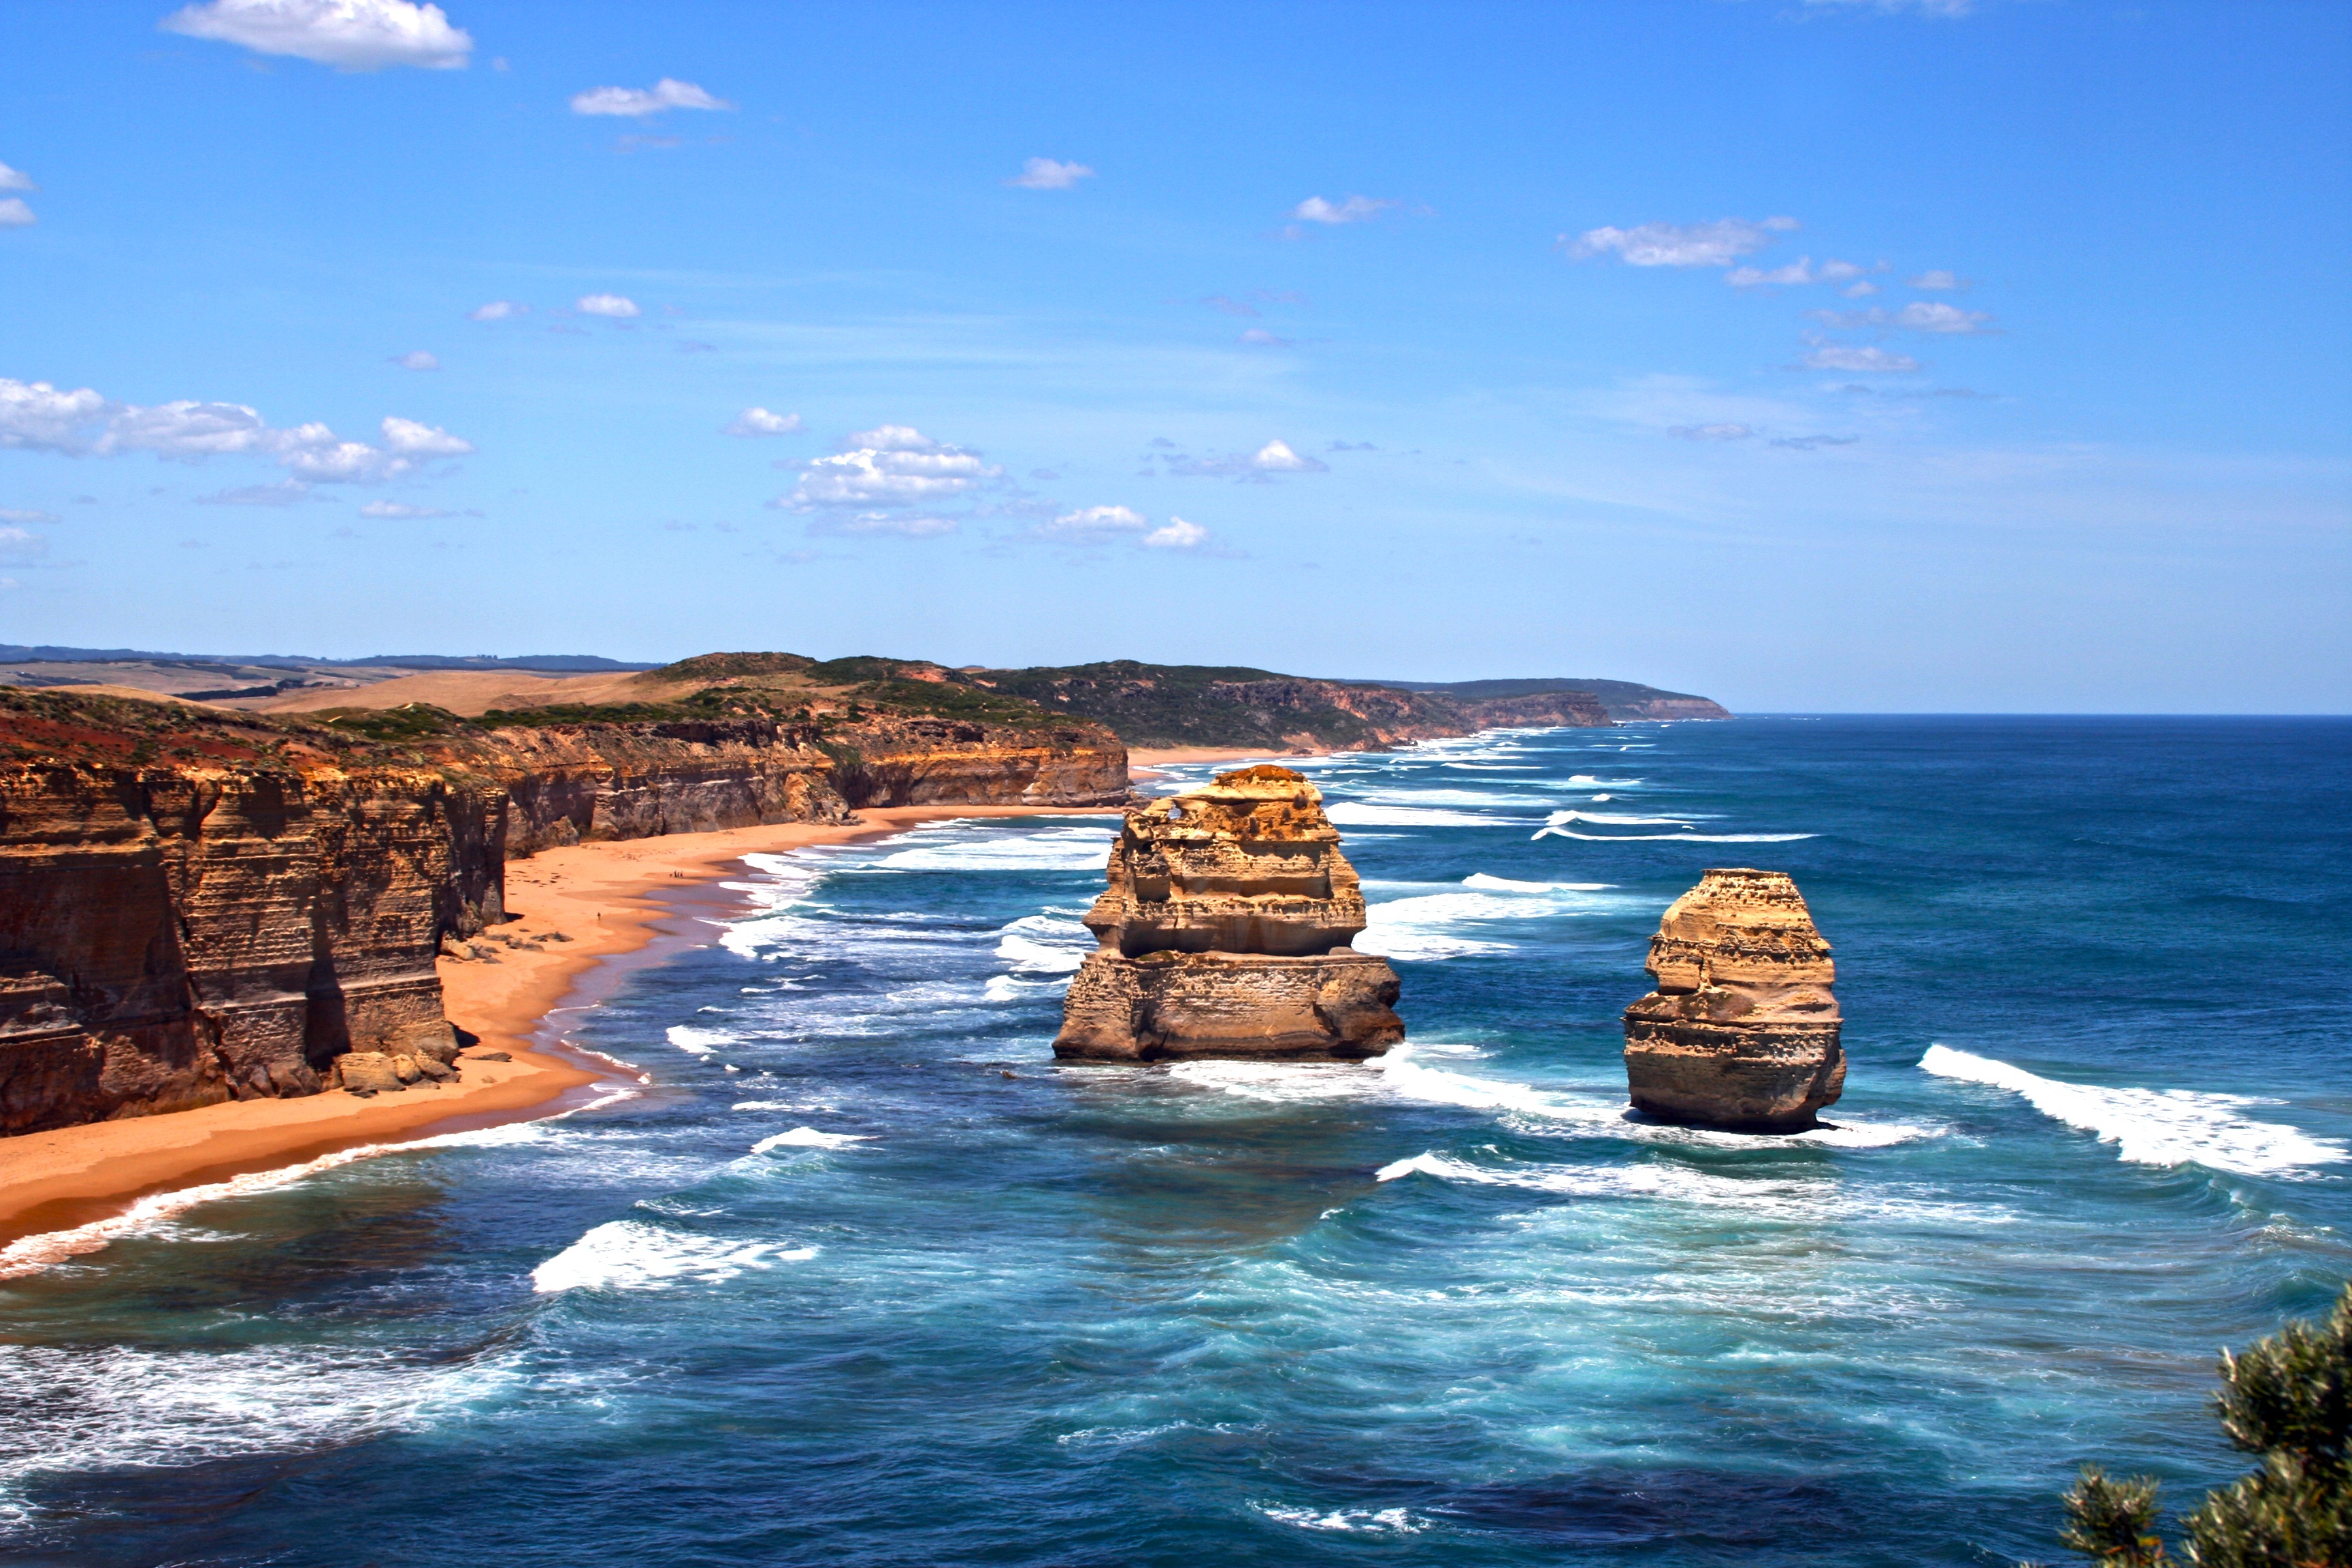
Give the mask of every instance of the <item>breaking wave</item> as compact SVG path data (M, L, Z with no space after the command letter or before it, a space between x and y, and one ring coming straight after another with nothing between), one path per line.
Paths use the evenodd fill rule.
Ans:
M667 1228L639 1220L625 1219L596 1226L566 1249L539 1265L532 1272L533 1289L548 1295L573 1289L617 1290L663 1289L680 1283L717 1284L733 1279L750 1269L772 1268L778 1262L803 1261L817 1256L815 1247L786 1248L776 1243L736 1243Z
M749 1152L753 1154L761 1154L780 1147L833 1149L850 1148L860 1142L873 1141L872 1135L829 1133L803 1126L760 1140Z
M2046 1116L2095 1134L2099 1142L2116 1144L2120 1161L2162 1166L2195 1163L2215 1170L2252 1176L2309 1178L2312 1167L2352 1161L2352 1152L2340 1141L2313 1137L2294 1127L2240 1115L2238 1107L2272 1102L2227 1094L2095 1086L2042 1078L2010 1064L1932 1044L1917 1066L1932 1075L1996 1088L2018 1094Z

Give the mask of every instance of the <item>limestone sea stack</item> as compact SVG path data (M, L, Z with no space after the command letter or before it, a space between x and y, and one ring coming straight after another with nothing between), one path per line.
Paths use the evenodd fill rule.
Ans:
M1212 785L1130 810L1109 858L1107 889L1085 919L1099 944L1073 979L1055 1050L1059 1058L1128 1061L1187 1058L1360 1059L1382 1054L1403 1038L1403 1024L1393 1009L1401 984L1389 963L1349 945L1366 925L1364 897L1315 786L1295 770L1257 765L1223 774Z
M1815 927L1801 892L1785 872L1717 868L1668 908L1652 942L1647 967L1657 987L1624 1013L1629 1085L1634 1108L1664 1121L1753 1132L1795 1132L1816 1125L1815 1111L1839 1100L1845 1072L1830 946Z

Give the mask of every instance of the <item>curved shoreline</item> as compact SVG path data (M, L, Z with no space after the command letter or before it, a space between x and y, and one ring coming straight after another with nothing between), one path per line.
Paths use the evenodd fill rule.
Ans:
M538 950L503 950L496 962L440 960L446 1016L480 1038L457 1088L421 1089L363 1100L337 1091L296 1099L235 1101L163 1114L0 1138L0 1247L35 1237L106 1227L142 1201L317 1163L356 1149L387 1153L440 1135L554 1114L588 1103L590 1088L620 1069L567 1047L553 1018L607 973L617 982L633 966L620 963L656 944L680 912L659 890L720 880L747 856L889 835L920 823L961 818L1116 815L1118 808L971 805L868 808L854 825L788 824L553 847L508 867L508 907L521 916L499 931L517 939L561 931L571 940ZM471 1058L480 1047L509 1052L506 1064Z

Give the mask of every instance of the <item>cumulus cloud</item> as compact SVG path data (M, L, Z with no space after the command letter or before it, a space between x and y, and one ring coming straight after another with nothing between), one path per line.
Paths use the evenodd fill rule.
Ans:
M1921 369L1921 363L1909 356L1893 353L1878 347L1860 347L1843 344L1823 343L1813 347L1801 361L1803 368L1867 373L1910 373Z
M1255 452L1200 459L1174 454L1165 458L1170 474L1184 477L1227 477L1263 481L1272 474L1288 472L1328 472L1328 466L1317 458L1297 453L1287 443L1278 438L1271 440Z
M0 227L31 226L37 221L37 216L26 203L20 197L0 198Z
M938 443L911 426L886 426L849 437L842 451L799 465L803 475L794 491L772 503L793 510L899 507L929 505L968 493L983 482L1002 476L1002 468L987 464L979 453Z
M501 300L485 303L467 313L467 319L476 321L489 321L508 319L513 316L529 313L530 306L512 301Z
M1949 269L1932 269L1907 279L1908 287L1923 290L1955 290L1966 287L1966 282Z
M1775 216L1755 221L1732 217L1686 226L1654 221L1628 230L1609 226L1586 231L1574 239L1560 235L1559 243L1576 260L1614 253L1629 265L1647 267L1728 266L1741 258L1775 243L1779 236L1801 226L1793 217Z
M1289 214L1292 220L1335 226L1364 221L1402 204L1395 200L1367 197L1360 195L1350 195L1342 202L1333 203L1318 195L1311 196L1300 202Z
M1064 190L1073 188L1080 180L1095 176L1096 169L1076 162L1063 162L1043 157L1033 157L1024 161L1022 173L1004 181L1007 185L1032 190Z
M160 21L162 30L239 45L258 53L296 57L353 72L373 71L391 65L429 68L463 68L474 42L466 31L451 26L439 5L399 0L211 0L187 5Z
M1752 427L1744 424L1727 422L1669 427L1667 434L1677 438L1704 441L1727 441L1743 439L1752 437L1755 433Z
M1172 515L1168 523L1143 535L1138 542L1141 547L1159 549L1193 549L1204 543L1210 536L1209 531L1202 526Z
M0 162L0 191L34 191L40 188L27 174Z
M639 306L627 297L606 293L585 295L575 300L574 309L583 314L616 319L628 319L636 317L642 313Z
M380 421L380 445L343 440L323 423L312 422L290 428L271 427L250 405L184 400L144 407L107 398L89 388L64 392L47 383L26 383L0 376L0 446L77 456L109 456L126 451L148 451L166 459L197 462L215 456L252 455L276 461L299 479L325 482L379 482L413 471L429 459L470 454L473 445L440 428L390 416Z
M697 84L665 77L648 89L602 86L575 94L569 101L572 112L583 115L644 118L673 110L731 110L735 104L717 98Z
M802 418L797 413L782 415L774 414L764 407L755 405L744 408L732 423L723 427L723 433L733 437L745 437L787 435L797 431L802 427Z
M419 350L392 357L390 362L407 370L422 372L438 371L442 366L437 357L429 352Z
M1124 505L1095 505L1063 513L1034 531L1036 537L1058 542L1083 544L1101 544L1139 538L1150 531L1150 520Z

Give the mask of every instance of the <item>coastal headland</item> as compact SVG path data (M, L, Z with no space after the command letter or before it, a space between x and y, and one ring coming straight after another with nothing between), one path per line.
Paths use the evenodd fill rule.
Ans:
M642 671L429 670L318 690L281 689L225 706L115 681L0 689L0 917L13 933L0 957L0 1245L73 1249L102 1244L108 1224L185 1194L584 1103L616 1068L566 1048L553 1016L594 973L657 942L676 913L666 895L725 876L746 856L891 832L937 818L1111 810L1164 766L1391 745L1501 724L1612 722L1585 693L1517 694L1489 715L1444 697L1234 670L1115 665L1052 671L959 671L914 661L729 653ZM445 1016L467 1040L455 1078L365 1096L341 1092L339 1062Z

